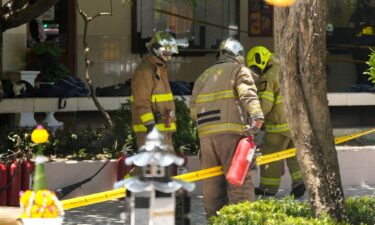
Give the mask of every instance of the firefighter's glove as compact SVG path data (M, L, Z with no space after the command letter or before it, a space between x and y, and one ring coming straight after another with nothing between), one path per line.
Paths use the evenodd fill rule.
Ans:
M155 124L149 124L151 125L146 125L147 130L147 134L152 131L155 126Z
M259 132L261 127L262 127L263 121L263 119L252 119L250 125L246 125L245 128L245 132L244 132L246 136L250 135L254 135L258 133Z

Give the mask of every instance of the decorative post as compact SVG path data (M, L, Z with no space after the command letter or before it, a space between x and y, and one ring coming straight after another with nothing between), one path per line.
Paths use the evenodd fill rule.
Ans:
M34 129L31 135L31 138L34 143L37 144L36 162L36 166L33 181L33 190L28 190L24 192L20 192L20 206L22 211L21 218L22 224L27 225L61 225L63 221L63 217L64 213L62 205L53 192L46 190L46 179L44 165L47 159L43 154L43 148L42 144L48 141L49 133L39 124L36 129Z
M139 149L139 153L126 159L125 162L128 165L134 165L140 170L137 175L123 180L117 183L116 186L125 186L131 192L130 207L130 225L175 225L176 201L175 192L181 189L188 191L192 191L195 187L195 183L186 182L172 178L170 172L173 164L180 166L184 163L184 159L173 154L168 151L171 146L163 144L163 137L155 128L147 135L145 144Z

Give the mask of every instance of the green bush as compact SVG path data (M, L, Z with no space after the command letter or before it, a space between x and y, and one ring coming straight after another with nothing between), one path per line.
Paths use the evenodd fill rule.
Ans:
M84 129L74 130L58 130L54 131L47 129L49 133L49 137L48 142L44 144L44 155L54 158L87 159L100 159L110 157L115 157L115 152L117 150L113 148L114 136L110 134L103 128L90 128L88 127ZM7 155L11 152L15 152L18 159L36 152L36 145L32 143L30 135L33 129L29 128L24 129L19 129L7 132L7 134L2 132L0 139L0 154ZM6 161L6 157L3 157L3 161Z
M364 74L369 76L368 80L372 82L375 86L375 50L374 48L370 48L371 52L369 56L369 60L365 63L370 67L364 72Z
M339 223L328 216L323 216L319 218L314 218L310 206L307 202L303 202L295 200L291 197L287 197L283 199L268 198L266 199L260 199L254 202L244 202L239 204L226 206L221 209L218 216L211 217L209 221L209 225L271 225L288 225L292 224L296 225L300 225L304 224L309 225L336 225L345 224L364 225L366 224L371 225L375 224L375 198L371 197L352 198L348 198L345 203L348 219L348 223Z
M175 100L176 111L175 113L176 117L177 131L173 135L173 144L176 151L183 151L187 154L196 154L199 150L199 142L197 130L195 123L191 118L189 109L185 103L181 100ZM125 140L121 144L125 146L129 149L136 149L136 140L134 132L132 131L131 120L130 103L122 104L121 108L116 112L114 120L116 124L116 133L118 140Z
M132 128L132 123L130 106L130 102L129 101L121 105L121 107L114 114L113 120L116 125L115 136L118 141L119 141L118 145L123 146L121 150L125 151L130 155L136 152L137 148L136 142L136 138Z
M120 109L112 113L113 120L116 125L114 132L102 127L88 127L84 129L66 128L53 131L49 130L49 141L44 144L44 154L49 157L56 158L87 159L117 158L120 151L125 151L130 155L136 152L136 139L132 128L131 121L130 102L121 105ZM187 154L196 154L199 149L199 142L196 127L189 114L189 109L183 101L176 101L177 131L173 136L174 146L177 151L182 150ZM9 150L16 152L17 157L22 157L28 154L35 153L35 146L31 141L30 134L34 128L10 130L7 128L0 128L0 155L10 155ZM7 161L3 156L0 160ZM117 140L117 146L113 145Z
M190 115L190 111L184 101L179 100L175 100L176 111L177 127L177 131L173 135L173 140L174 148L178 151L183 151L187 154L197 154L200 148L198 135L197 128L195 123L192 119Z
M373 197L367 196L363 196L365 197L355 198L354 197L346 199L346 210L348 218L349 224L354 225L362 225L366 224L371 225L375 224L375 198Z

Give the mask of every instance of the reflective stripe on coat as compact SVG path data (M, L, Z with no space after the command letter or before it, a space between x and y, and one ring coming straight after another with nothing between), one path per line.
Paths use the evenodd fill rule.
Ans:
M136 133L141 132L146 132L147 130L146 126L155 124L160 132L172 132L176 131L176 119L174 114L175 110L174 100L169 83L166 64L156 57L148 55L140 62L132 77L131 88L131 98L130 96L133 127L133 129ZM170 126L165 126L167 109L173 111ZM155 111L159 111L161 116L161 121L156 121L155 115Z
M224 54L218 60L215 64L202 73L195 83L190 102L191 117L196 121L198 128L198 132L200 137L217 134L226 133L234 133L243 134L245 125L248 124L249 115L253 118L263 118L263 114L259 102L253 76L257 76L247 68L232 57Z

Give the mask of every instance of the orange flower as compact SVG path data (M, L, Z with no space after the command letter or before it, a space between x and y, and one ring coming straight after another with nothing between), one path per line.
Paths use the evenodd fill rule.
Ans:
M22 193L20 197L20 204L22 212L21 214L21 218L56 218L65 214L62 207L54 192L46 190L41 190L34 192L29 190Z

